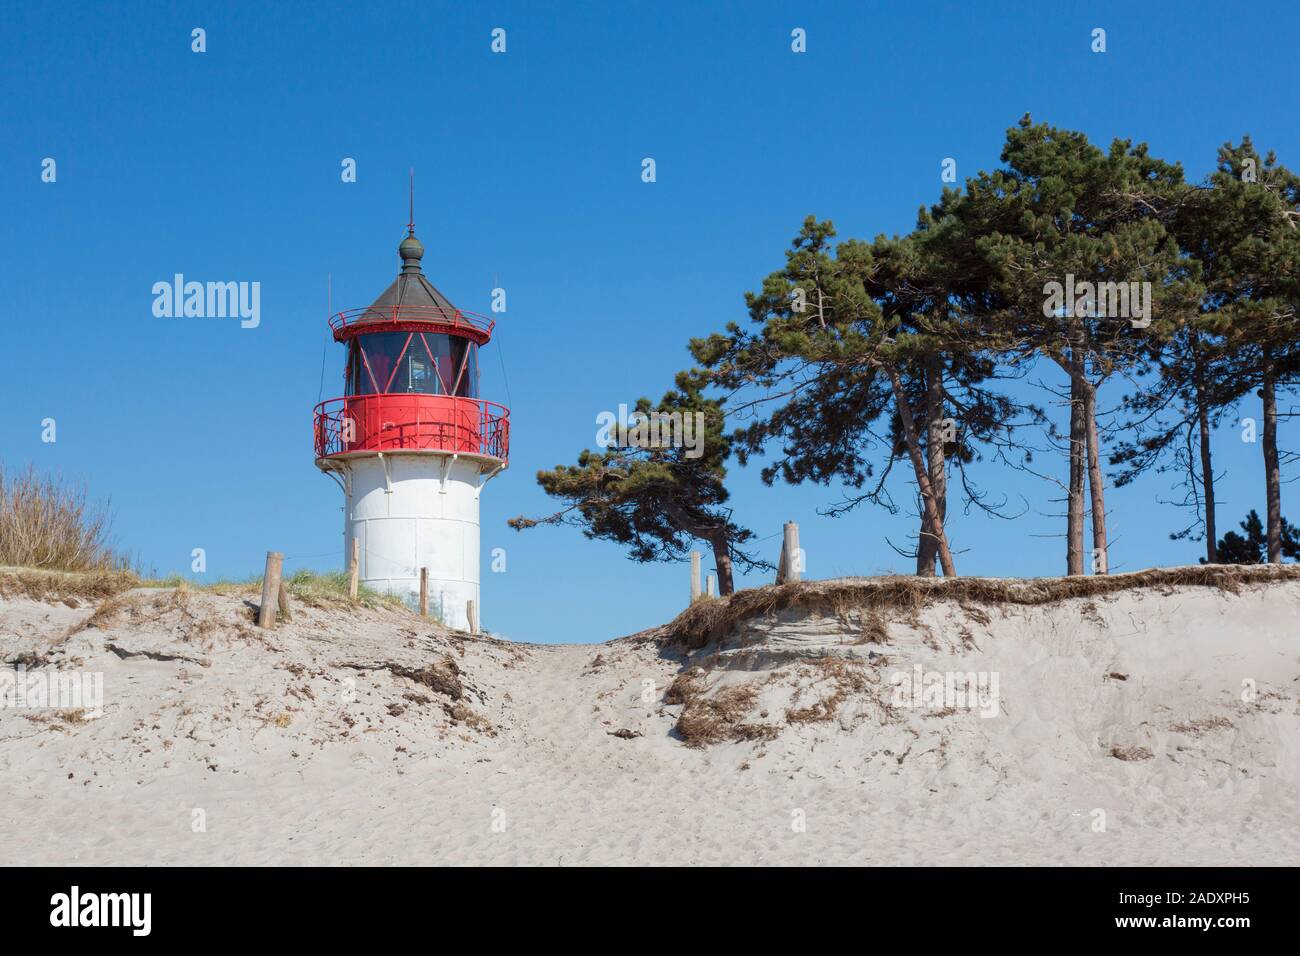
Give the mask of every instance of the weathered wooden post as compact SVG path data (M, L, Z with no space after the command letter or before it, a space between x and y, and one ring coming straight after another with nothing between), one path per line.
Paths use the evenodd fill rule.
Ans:
M258 626L269 629L274 628L281 581L283 553L271 551L267 553L262 592L258 615Z
M477 606L475 601L471 599L467 601L467 617L471 634L478 634L479 627L478 622Z
M428 616L428 567L420 567L420 587L419 612L421 616Z
M784 524L783 547L783 563L785 567L785 582L798 582L801 577L799 542L798 528L796 522L790 521Z
M282 576L278 588L278 599L279 611L285 622L292 622L293 618L287 589Z
M349 563L349 597L354 600L358 598L359 572L359 553L360 547L358 538L353 537L351 544L351 555Z
M691 564L691 582L690 601L692 605L699 600L701 595L701 554L697 551L690 552Z

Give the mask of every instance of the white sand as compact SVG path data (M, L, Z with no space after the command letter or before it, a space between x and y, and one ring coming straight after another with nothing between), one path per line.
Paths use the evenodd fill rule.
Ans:
M49 656L43 670L103 672L104 716L84 722L46 710L0 709L0 835L8 864L541 864L826 863L909 864L1300 864L1300 581L1247 588L1236 595L1205 588L1145 589L1039 607L929 607L913 625L894 614L886 643L858 643L861 620L793 614L753 622L738 649L707 648L686 660L642 636L595 646L538 646L453 635L404 612L298 609L296 621L269 633L256 630L242 598L135 591L121 614L85 628L94 607L0 599L0 661L28 651ZM709 670L697 686L706 701L733 684L755 685L755 697L735 721L774 739L729 740L696 750L672 732L682 707L661 702L674 676L694 664ZM924 669L998 672L1001 716L891 707L890 673ZM387 670L349 669L383 662L419 670L444 658L454 660L465 690L460 701ZM1257 697L1241 700L1246 679L1255 681Z

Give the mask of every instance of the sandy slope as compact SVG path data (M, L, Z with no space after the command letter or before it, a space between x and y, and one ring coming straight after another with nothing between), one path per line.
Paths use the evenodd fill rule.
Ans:
M802 608L747 621L726 640L684 655L651 633L598 646L537 646L455 635L403 612L299 608L294 623L259 632L243 599L195 592L143 591L75 607L11 596L0 601L0 660L104 673L105 713L96 719L48 710L0 709L0 831L9 864L832 863L1300 864L1300 580L1226 591L1207 587L1149 588L1034 607L932 601L918 613ZM969 709L901 707L889 679L918 663L928 671L997 672L1000 693L994 718ZM1243 701L1243 680L1255 681L1256 696Z

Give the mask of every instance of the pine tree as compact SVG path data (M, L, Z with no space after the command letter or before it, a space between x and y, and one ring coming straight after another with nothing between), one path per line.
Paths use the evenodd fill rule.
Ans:
M1248 137L1238 145L1226 144L1219 150L1218 165L1199 201L1187 208L1178 225L1184 247L1201 263L1205 276L1204 312L1214 320L1213 332L1222 336L1223 368L1214 376L1234 400L1254 392L1261 399L1263 418L1261 441L1265 474L1267 555L1270 562L1281 561L1283 551L1281 504L1281 454L1277 442L1278 394L1300 383L1300 319L1297 315L1300 285L1300 178L1278 163L1273 153L1261 158Z
M1123 466L1116 478L1116 487L1128 485L1150 468L1159 473L1175 471L1185 495L1179 505L1194 510L1191 523L1169 536L1173 539L1205 540L1207 563L1217 563L1215 480L1211 436L1236 401L1236 391L1226 373L1227 364L1222 336L1215 334L1213 317L1199 315L1188 318L1164 345L1155 359L1155 370L1124 400L1123 408L1129 417L1123 430L1128 437L1119 443L1110 457L1110 464Z
M1240 526L1245 536L1230 531L1217 543L1218 563L1233 564L1259 564L1271 560L1268 554L1269 542L1259 515L1253 508ZM1294 559L1300 558L1300 532L1282 518L1280 537L1282 556ZM1203 558L1201 563L1207 563Z
M1027 116L1009 134L1001 157L1007 168L973 176L963 193L947 193L935 212L937 222L955 216L991 273L989 297L982 315L997 331L1005 362L1020 366L1043 356L1065 373L1071 414L1068 439L1067 573L1084 573L1085 485L1091 501L1094 568L1104 574L1108 565L1108 549L1099 400L1100 388L1115 375L1138 375L1156 352L1153 344L1173 334L1180 318L1191 310L1196 290L1194 268L1183 257L1167 225L1184 187L1181 168L1150 156L1145 145L1116 140L1106 152L1092 145L1083 134L1034 123Z
M628 434L621 436L610 428L611 445L600 451L585 449L574 464L537 472L537 481L546 493L567 503L564 509L536 520L520 515L507 523L517 531L543 524L567 524L581 528L587 538L613 541L628 548L630 557L638 562L684 560L696 539L710 545L716 562L720 595L734 592L733 560L747 569L772 567L742 549L755 535L731 520L725 477L732 440L725 434L723 402L703 396L703 379L697 374L684 372L677 375L676 386L656 406L643 397L628 416ZM671 439L665 425L683 423L679 434L690 440L684 444Z
M775 449L778 457L761 472L764 482L840 481L855 492L830 513L839 514L866 501L894 509L884 483L896 461L909 465L920 496L921 526L916 557L918 574L933 574L936 561L948 576L956 573L945 526L948 460L962 468L977 457L976 445L1005 441L1018 406L983 385L994 376L994 364L986 353L970 345L979 335L965 311L960 291L937 254L945 235L931 233L924 212L918 232L908 237L844 242L832 250L833 226L809 216L788 253L786 266L766 277L760 293L746 296L755 332L730 323L726 333L692 342L692 351L716 385L733 392L758 393L737 407L758 417L736 435L739 460ZM962 470L963 488L970 501L989 508ZM886 449L879 469L871 451L877 444Z

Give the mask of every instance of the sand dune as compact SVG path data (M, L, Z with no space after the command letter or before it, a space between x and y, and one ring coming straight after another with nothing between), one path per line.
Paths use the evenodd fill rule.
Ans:
M297 607L294 622L259 631L246 598L188 590L136 590L109 598L49 600L13 593L0 600L0 658L19 674L102 673L103 713L72 707L10 707L0 710L0 824L11 864L539 864L828 863L1297 864L1300 858L1300 649L1300 577L1258 582L1248 570L1222 585L1136 584L1106 593L1017 604L939 590L908 607L873 596L872 585L830 596L809 585L800 598L724 621L718 634L664 628L600 645L539 646L450 632L404 611ZM980 693L955 702L941 684L973 675Z

